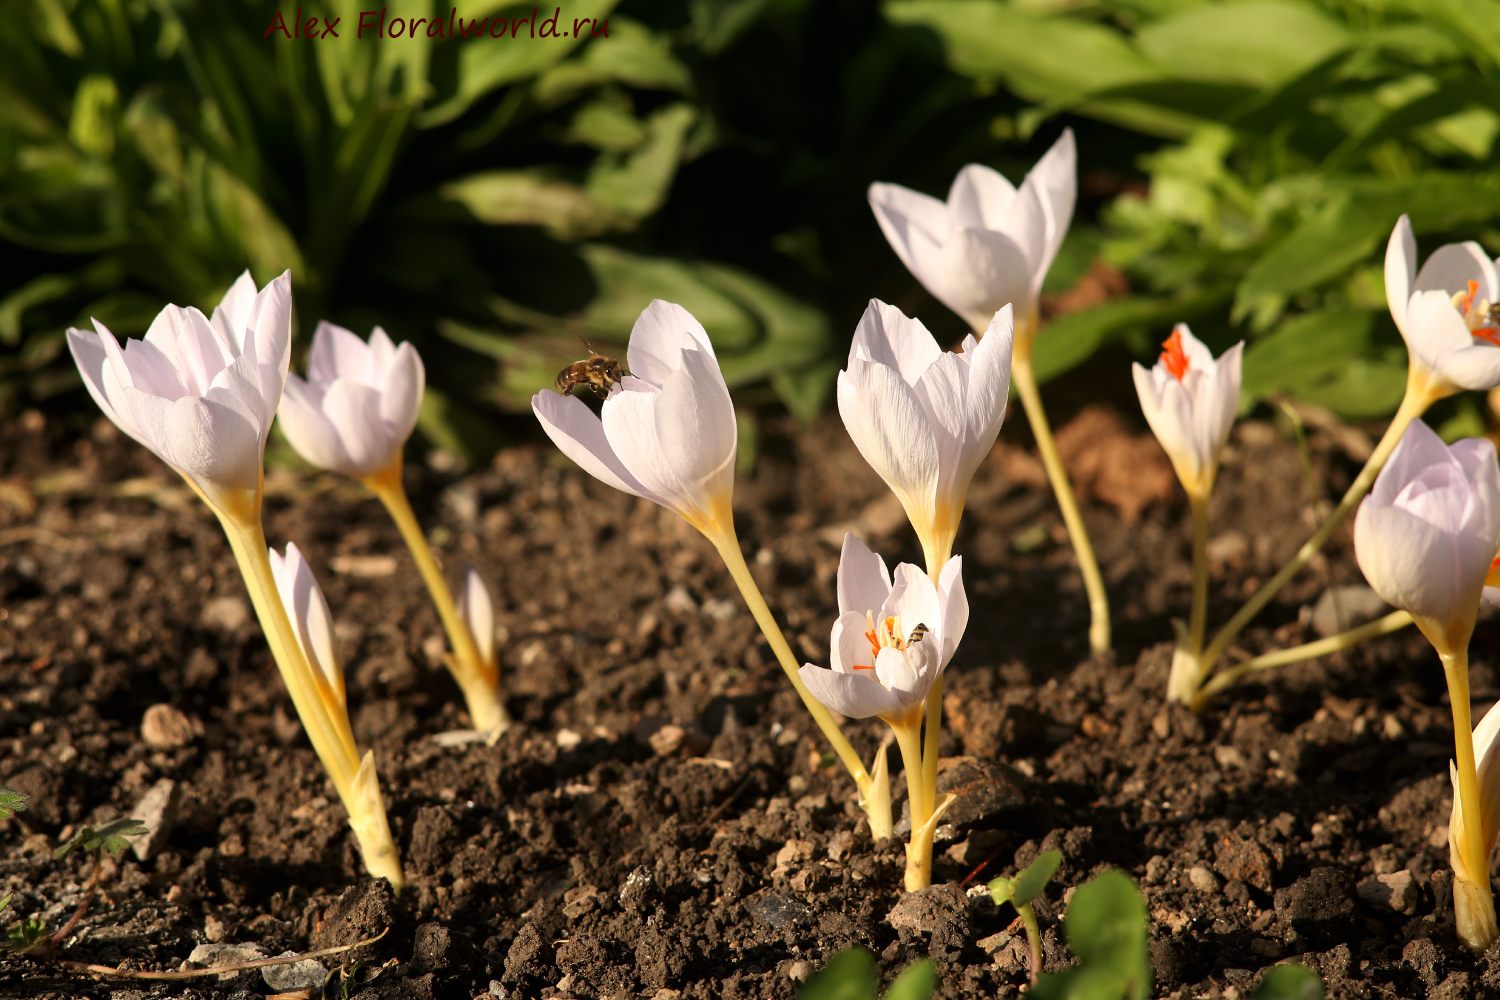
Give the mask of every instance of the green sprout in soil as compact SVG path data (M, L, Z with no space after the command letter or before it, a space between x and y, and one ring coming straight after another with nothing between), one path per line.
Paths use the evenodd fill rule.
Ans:
M1033 985L1037 983L1042 964L1041 935L1032 902L1041 894L1061 863L1062 853L1056 849L1043 852L1027 867L1012 877L997 877L987 885L996 905L1009 903L1016 909L1025 929L1030 952L1030 978Z
M4 786L0 786L0 820L10 819L17 813L25 810L28 796ZM9 906L14 897L14 893L6 893L0 900L0 913L4 912Z
M54 860L63 860L75 851L83 851L92 855L91 874L83 897L68 922L55 933L49 935L42 921L32 919L22 920L8 931L8 941L0 947L17 955L35 954L44 959L51 957L79 924L96 895L104 856L117 857L129 847L129 839L149 832L144 824L134 818L122 818L97 827L86 825L79 829L72 838L54 851Z
M879 991L879 976L874 956L863 948L851 948L834 955L823 968L811 977L798 993L798 1000L929 1000L938 985L938 974L931 960L923 959L906 967L882 995Z

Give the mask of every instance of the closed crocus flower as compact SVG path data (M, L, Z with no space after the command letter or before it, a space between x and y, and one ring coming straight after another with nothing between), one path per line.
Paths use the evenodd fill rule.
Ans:
M1480 843L1483 858L1471 865L1465 860L1461 846L1465 840L1462 827L1466 820L1462 813L1456 768L1450 764L1450 779L1453 783L1455 808L1450 826L1450 859L1456 872L1466 881L1482 885L1489 884L1489 860L1500 831L1500 703L1489 709L1472 733L1478 780Z
M281 426L288 440L303 458L317 467L362 479L388 468L397 460L416 423L425 387L425 371L418 353L407 341L396 346L379 326L374 329L368 344L349 330L324 321L314 333L306 381L293 374L288 379L280 410Z
M1500 289L1495 262L1473 241L1445 245L1430 255L1418 272L1416 244L1408 216L1401 216L1389 240L1385 263L1385 285L1389 310L1408 347L1413 365L1423 374L1438 381L1438 397L1460 389L1486 390L1500 385Z
M839 616L831 631L829 669L805 663L799 674L812 695L829 708L851 718L880 717L894 726L919 726L921 709L932 685L945 668L966 628L968 608L961 578L961 557L952 557L942 569L936 586L920 567L900 563L893 578L883 559L852 534L846 534L837 577Z
M144 338L127 340L123 349L111 332L95 319L93 332L71 328L67 332L69 346L90 395L116 425L178 471L219 511L238 518L249 517L260 489L264 447L282 392L288 370L292 303L289 271L257 292L247 271L231 286L210 319L195 308L167 307L155 318Z
M1420 420L1413 421L1356 515L1354 534L1357 561L1370 584L1385 601L1409 612L1440 653L1451 653L1466 646L1479 605L1480 595L1500 541L1500 478L1493 444L1483 439L1467 439L1448 446Z
M330 609L309 565L296 545L288 542L284 556L271 548L268 552L279 596L292 626L303 654L341 704L345 699L342 657L339 653Z
M995 170L975 163L963 168L952 183L946 202L895 184L875 183L869 188L869 202L882 230L899 257L932 295L966 320L974 331L983 331L998 308L1012 303L1024 324L1032 321L1043 282L1070 224L1076 198L1076 152L1072 132L1068 129L1025 178L1019 190Z
M729 527L738 429L730 396L707 333L699 322L681 306L656 299L641 313L632 331L627 352L628 374L611 388L598 416L582 400L546 389L533 396L532 407L547 434L564 453L595 477L622 491L645 497L678 513L706 534L719 535Z
M1006 411L1013 337L1012 311L1009 305L994 314L984 338L966 337L957 353L943 351L922 323L882 302L873 299L858 325L845 370L838 375L837 400L843 422L860 452L900 499L933 568L947 561L973 475L994 444Z
M473 568L469 567L466 572L463 586L457 598L456 607L458 615L469 629L482 662L490 667L496 665L496 625L493 603L483 580Z
M1217 359L1190 331L1186 324L1176 324L1157 363L1149 370L1138 363L1133 365L1133 376L1142 408L1149 425L1170 458L1186 490L1207 496L1237 411L1240 396L1243 342L1235 345Z

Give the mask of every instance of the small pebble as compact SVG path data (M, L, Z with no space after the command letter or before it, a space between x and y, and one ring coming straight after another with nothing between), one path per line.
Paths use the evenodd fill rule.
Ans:
M1392 873L1379 875L1358 883L1357 892L1361 899L1370 904L1403 913L1409 913L1415 910L1418 894L1418 888L1410 871L1404 870Z
M141 727L141 736L144 742L156 749L175 749L187 746L192 742L194 735L190 720L180 711L169 704L157 703L147 708L143 716Z
M1193 887L1202 893L1214 893L1218 891L1220 886L1217 876L1205 866L1198 865L1189 870L1189 880Z
M804 960L795 962L790 966L787 973L790 978L795 981L800 982L806 981L811 975L813 971L812 963Z

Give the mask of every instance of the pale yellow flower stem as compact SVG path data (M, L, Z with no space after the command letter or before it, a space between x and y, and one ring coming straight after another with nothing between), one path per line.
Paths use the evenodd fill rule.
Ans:
M483 661L474 637L458 612L451 592L411 506L402 482L400 456L387 468L361 480L383 504L400 532L423 579L446 632L454 655L446 661L451 673L462 690L474 729L481 732L502 732L511 724L499 687L499 663L487 664Z
M1473 952L1481 953L1487 950L1497 936L1496 914L1489 879L1489 858L1484 846L1482 827L1481 798L1474 751L1468 675L1467 644L1453 654L1439 650L1449 692L1455 732L1455 767L1457 779L1457 800L1454 807L1456 820L1461 809L1462 822L1451 823L1450 838L1458 832L1462 842L1450 844L1450 849L1463 860L1464 871L1455 865L1455 913L1458 936Z
M1078 561L1090 607L1091 621L1089 632L1090 647L1095 653L1109 650L1111 643L1108 597L1100 570L1068 477L1061 460L1044 410L1034 371L1032 356L1036 325L1034 319L1016 323L1010 379L1021 400Z
M1397 610L1366 624L1323 639L1257 656L1216 674L1197 692L1193 705L1194 711L1201 711L1213 696L1252 673L1315 658L1344 650L1364 641L1392 633L1412 624L1413 620L1407 611Z
M1192 525L1192 569L1193 577L1189 626L1189 647L1194 656L1200 655L1205 637L1209 571L1207 551L1208 537L1208 513L1210 489L1189 491L1189 502Z
M386 877L398 892L404 884L400 862L377 791L372 796L357 786L360 763L345 704L305 655L277 590L260 516L258 497L250 514L239 516L214 507L222 524L275 661L308 737L347 810L368 871L375 877Z
M867 770L826 707L814 698L799 676L799 665L746 563L730 517L725 516L717 523L694 524L715 547L782 668L808 711L855 782L858 790L860 804L869 818L872 837L877 840L892 835L888 788L882 796Z
M943 676L939 675L930 688L925 705L925 738L922 754L922 774L925 785L935 793L937 774L943 702ZM927 571L934 587L938 586L941 571L950 558L956 530L944 534L929 545L925 541L923 545Z
M935 830L934 811L935 786L926 780L921 735L921 711L916 709L907 720L887 720L891 726L902 754L906 776L911 828L907 850L907 863L904 882L907 891L917 891L930 886L934 834Z
M1414 368L1409 373L1407 389L1400 407L1363 468L1346 492L1340 503L1314 534L1276 575L1259 589L1218 632L1199 659L1199 683L1194 687L1200 687L1230 644L1258 613L1323 546L1346 517L1354 511L1373 483L1412 420L1416 419L1434 402L1452 393L1451 387L1435 384L1422 372ZM1195 700L1191 694L1169 692L1169 696L1191 703Z

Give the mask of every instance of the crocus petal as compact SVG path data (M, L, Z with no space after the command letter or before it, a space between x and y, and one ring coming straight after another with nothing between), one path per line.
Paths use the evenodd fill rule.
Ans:
M901 563L893 575L892 589L876 619L896 616L908 635L897 637L905 640L920 624L932 632L940 632L943 616L936 588L928 576L921 568L909 563Z
M410 436L416 425L425 389L425 368L420 357L410 343L404 342L395 348L386 370L381 395L380 414L394 441L403 444ZM383 332L378 329L374 332L383 336Z
M949 190L946 203L950 222L956 227L963 227L1004 231L1006 222L1016 203L1017 188L996 170L984 165L971 163L962 168L956 176Z
M871 299L856 328L849 357L872 361L896 369L907 384L915 384L943 352L932 335L920 320L907 316L899 309L876 299Z
M492 667L496 662L496 629L494 608L490 595L481 578L473 568L469 567L466 571L464 582L457 600L457 611L470 630L480 654L481 660Z
M322 409L322 391L312 387L297 376L289 375L279 410L280 428L295 451L311 464L319 468L348 473L355 465L344 447L337 430Z
M259 363L272 366L279 376L275 384L263 387L270 414L274 414L279 401L280 391L289 367L291 340L292 296L290 271L286 271L266 285L256 296L247 322L244 343L244 354Z
M1500 348L1487 344L1476 343L1444 355L1436 367L1438 373L1461 389L1485 391L1500 386Z
M1416 244L1408 216L1403 214L1399 219L1388 241L1384 270L1385 289L1389 311L1403 337L1407 336L1407 309L1416 272Z
M849 718L865 718L898 714L906 708L906 702L902 695L888 690L868 671L853 673L840 673L805 663L799 670L799 676L815 699L833 711Z
M1493 300L1495 287L1495 264L1478 243L1467 241L1462 243L1444 245L1432 253L1423 264L1413 283L1413 292L1438 291L1450 296L1455 292L1467 291L1467 283L1472 280L1478 284L1475 298Z
M1371 501L1382 507L1389 507L1401 491L1426 468L1433 465L1449 463L1452 459L1447 447L1439 436L1422 420L1415 420L1410 423L1384 466L1369 494Z
M656 298L643 310L633 327L627 352L628 368L632 375L658 387L662 386L669 375L680 367L680 357L685 350L696 349L706 352L711 359L715 357L712 345L705 330L692 314L680 305Z
M944 666L950 661L965 632L969 615L969 610L962 579L962 557L952 556L939 573L938 590L939 602L942 607L941 626L939 630L942 645L941 662Z
M164 458L195 484L211 502L222 508L230 506L231 491L253 491L259 488L261 461L259 429L239 413L229 407L202 397L185 396L170 405L163 430Z
M718 366L711 355L701 350L687 349L682 351L680 368L666 378L654 402L657 435L661 456L679 479L687 484L695 498L705 505L710 498L726 496L732 491L737 443L737 424L731 399Z
M381 396L377 389L346 379L338 379L326 388L321 407L329 421L338 431L340 440L350 460L349 467L335 470L356 477L367 476L381 469L389 460L391 448L380 414Z
M942 244L935 243L920 232L913 233L911 247L914 274L933 296L957 313L975 330L984 328L995 311L1006 303L1029 304L1029 263L1024 249L1009 236L996 231L964 228L952 231Z
M1191 406L1189 398L1180 383L1169 375L1165 380L1157 379L1141 365L1133 364L1132 372L1144 415L1153 432L1173 463L1180 477L1187 481L1195 481L1202 469L1192 429Z
M897 494L915 524L932 522L939 470L936 440L922 408L909 386L890 367L854 359L838 377L837 398L840 413L849 435L864 458Z
M660 502L623 464L608 441L600 419L580 400L572 396L564 396L550 390L542 390L532 398L532 408L544 430L562 452L590 474L616 489Z
M1071 128L1067 128L1049 150L1027 175L1022 186L1035 186L1047 220L1047 233L1043 255L1034 264L1032 292L1037 295L1069 229L1076 202L1077 176L1075 140Z
M936 655L931 644L924 641L899 650L893 647L883 647L876 658L874 673L879 684L896 697L904 709L920 704L926 696L938 674Z
M837 618L830 634L830 666L837 673L851 673L856 670L873 668L873 654L868 633L869 612L848 611Z
M324 320L318 324L309 353L308 366L308 380L325 386L342 377L368 385L377 385L377 376L370 348L359 336L347 329Z
M1415 617L1447 623L1464 595L1459 593L1454 549L1447 535L1438 528L1398 508L1377 506L1367 501L1360 508L1356 516L1354 537L1357 561L1370 586L1388 603L1409 612ZM1479 585L1473 587L1476 607Z
M1010 382L1013 341L1013 308L1008 305L995 313L983 338L974 346L965 350L969 360L965 401L964 428L964 453L956 477L965 487L980 464L993 448L1006 413Z
M1493 848L1500 828L1500 706L1491 706L1472 733L1480 791L1481 827L1486 858ZM1454 802L1459 801L1455 782Z
M310 567L296 545L288 542L284 558L272 548L268 552L279 597L292 624L300 647L310 666L319 672L342 703L344 697L343 665L337 646L331 611Z
M910 248L913 231L921 231L930 241L939 242L945 239L951 227L948 210L944 202L925 194L895 184L875 183L869 187L868 199L877 221L892 247L909 270L916 271Z
M248 269L241 273L228 289L215 309L212 320L219 329L243 351L244 336L258 292L254 281Z
M71 327L66 332L67 343L89 394L109 419L124 430L120 416L106 394L103 381L103 374L107 361L102 338L113 338L111 333L95 320L100 332L87 331Z
M837 575L838 606L841 614L855 613L860 615L881 609L890 593L892 585L890 573L883 558L873 551L858 536L845 532Z

